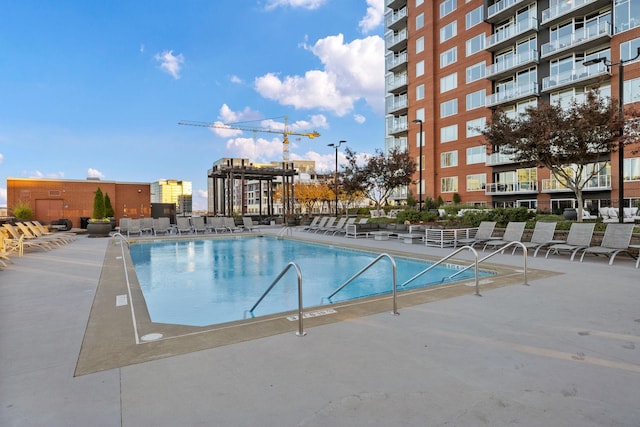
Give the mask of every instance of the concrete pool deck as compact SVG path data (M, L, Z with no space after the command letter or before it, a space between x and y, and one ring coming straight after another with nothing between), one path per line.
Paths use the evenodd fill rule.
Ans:
M640 273L630 258L620 256L611 267L604 258L587 258L584 263L570 262L566 256L528 258L529 269L554 272L529 279L530 286L516 285L481 289L483 298L471 293L421 304L399 307L399 317L387 311L325 324L305 325L306 337L297 337L293 331L76 376L78 361L101 275L110 239L90 239L82 235L74 243L49 252L30 252L0 273L0 425L98 426L249 425L276 426L376 425L431 426L521 425L640 426L640 311L639 307ZM303 234L322 241L365 246L381 252L409 251L439 258L450 253L451 249L429 248L396 240L349 239ZM497 255L492 262L515 269L522 268L522 255ZM111 333L123 335L117 324ZM470 260L466 252L458 258Z

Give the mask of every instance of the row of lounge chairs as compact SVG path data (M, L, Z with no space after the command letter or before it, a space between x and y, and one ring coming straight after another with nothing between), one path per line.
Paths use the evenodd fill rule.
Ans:
M355 217L346 218L348 217L342 217L339 219L336 217L320 217L318 216L313 218L312 222L308 225L298 227L303 231L319 234L318 233L330 235L345 234L348 226L353 225L357 222ZM358 224L363 224L367 222L367 218L361 218Z
M554 239L556 223L538 221L535 226L530 240L526 242L521 241L525 226L525 222L510 222L505 229L503 236L498 239L492 237L496 222L481 222L474 238L458 240L459 244L472 246L483 244L483 249L499 250L513 242L519 242L529 250L534 250L534 258L540 250L546 249L545 259L550 255L569 253L572 261L581 252L580 263L586 255L602 255L609 258L609 265L613 264L615 257L621 253L626 253L636 259L636 255L631 252L631 248L640 249L640 245L630 245L635 224L608 223L601 244L592 247L591 243L596 223L573 223L565 240ZM523 246L514 244L513 253ZM638 255L636 265L637 269L640 263L640 256Z
M11 256L15 255L19 256L23 256L25 250L43 250L47 251L67 244L75 240L76 235L72 233L60 232L51 232L38 221L26 221L19 222L14 225L6 223L2 225L0 233L0 269L6 267L8 262L11 262Z
M169 218L143 218L139 219L123 218L120 221L119 232L127 237L134 236L154 235L152 236L173 234L182 235L194 234L229 233L248 231L253 231L262 227L254 223L250 217L243 217L243 225L236 225L234 218L228 217L207 217L205 222L205 217L193 217L177 217L175 225L170 224Z

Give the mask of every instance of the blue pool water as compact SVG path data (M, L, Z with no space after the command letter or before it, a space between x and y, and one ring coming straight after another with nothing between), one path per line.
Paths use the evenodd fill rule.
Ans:
M250 309L289 262L294 261L301 269L303 281L303 303L305 308L329 303L326 299L334 290L373 260L377 254L303 242L265 237L143 242L132 244L130 250L136 272L152 322L202 326L244 319L245 311ZM383 258L365 273L332 298L332 303L392 292L392 268L389 260ZM254 317L297 309L297 276L293 268L287 273L254 311ZM458 270L456 266L440 265L401 289L403 290L440 284L443 280ZM393 257L397 265L397 282L398 286L429 266L429 262ZM455 280L473 277L473 268L457 276Z

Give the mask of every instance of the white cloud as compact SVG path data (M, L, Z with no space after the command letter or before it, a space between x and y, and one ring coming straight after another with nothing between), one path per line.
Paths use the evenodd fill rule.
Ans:
M5 207L7 206L7 189L5 188L0 188L0 206Z
M93 168L89 168L87 171L87 177L90 178L95 178L104 179L105 175L101 172L98 170Z
M145 45L143 44L141 44L139 50L142 53L144 53L145 49Z
M366 122L366 117L365 117L362 115L358 114L354 114L354 122L355 120L358 124L362 124Z
M384 0L367 0L367 12L365 16L361 20L359 23L359 27L364 35L368 33L377 27L382 23L384 15Z
M231 82L233 83L240 84L244 83L242 79L239 77L235 75L232 75L230 79Z
M46 178L59 179L64 178L64 172L43 173L43 172L37 170L26 174L31 178Z
M196 189L192 194L192 207L194 211L206 211L208 207L207 198L207 190L200 189Z
M237 138L228 140L226 146L233 157L243 157L248 158L255 162L265 162L282 159L283 147L282 138L275 137L270 140L262 138L256 138L255 140L251 138Z
M172 76L176 80L180 78L180 73L182 66L184 62L184 57L181 53L174 57L172 50L166 50L161 53L154 56L155 60L161 63L160 67L166 72Z
M281 104L307 109L318 108L334 112L337 116L343 116L353 110L355 101L363 98L373 110L381 114L384 112L384 40L378 36L371 36L345 44L343 34L318 40L314 46L307 48L320 59L324 66L324 70L311 70L306 72L304 76L287 76L281 79L276 73L269 73L255 79L255 88L259 94L266 98L275 100Z
M289 6L293 8L301 8L306 9L313 10L317 9L326 3L326 0L268 0L265 8L268 10L272 10L280 7L284 7Z
M245 107L243 111L233 111L227 104L223 104L219 110L218 121L214 122L215 127L210 128L215 135L225 138L229 138L243 134L241 130L233 129L225 123L231 123L247 121L258 121L261 117L260 113L250 109L249 107Z
M0 164L2 164L4 159L3 155L4 154L0 153Z

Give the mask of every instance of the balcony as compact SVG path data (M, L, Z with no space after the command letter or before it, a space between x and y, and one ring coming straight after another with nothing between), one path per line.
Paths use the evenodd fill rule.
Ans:
M599 176L592 177L582 190L584 191L611 191L611 175L597 175ZM542 193L567 192L572 192L574 191L566 187L566 185L559 180L554 178L542 180Z
M408 60L408 56L407 51L396 54L387 55L385 59L386 71L393 72L397 72L403 69L406 69Z
M399 8L407 5L407 0L385 0L385 6L392 9L399 9Z
M396 31L407 27L407 22L408 10L406 6L401 9L390 12L385 15L385 28Z
M486 20L491 23L495 23L500 21L504 19L509 16L513 15L516 7L522 4L525 0L500 0L488 7L487 18Z
M604 40L610 39L612 35L612 30L611 23L607 21L603 21L591 26L586 27L579 31L570 34L559 39L542 45L541 49L543 58L549 57L580 46L581 50L586 50L599 44Z
M509 90L504 90L487 96L485 106L490 107L505 103L512 102L530 96L539 96L538 87L537 83L534 82L527 85L517 86Z
M610 4L611 0L576 0L568 1L563 1L551 2L556 4L542 12L542 26L548 26L554 24L561 19L570 18L572 14L583 16L590 13L594 12L602 7Z
M391 117L387 118L386 123L386 127L387 135L395 136L396 134L403 133L408 131L408 120L407 116L402 116L398 117Z
M524 182L500 183L488 183L484 193L487 195L497 195L520 194L527 194L538 193L538 188L537 181L522 181Z
M586 67L582 67L575 70L569 70L565 72L543 78L543 84L542 91L545 92L555 90L566 86L570 86L578 83L586 85L594 83L599 80L599 78L605 75L610 75L610 73L605 65L601 63Z
M485 163L486 166L493 166L517 163L513 159L513 155L509 155L501 153L493 153L486 156Z
M387 97L386 102L385 100L386 113L389 114L397 113L402 110L406 110L408 107L408 96L406 94L399 96L391 96Z
M386 80L386 92L391 93L398 94L402 92L406 92L407 90L408 80L407 73L400 74L391 74L387 75Z
M532 33L538 30L538 23L537 19L533 17L516 24L498 28L495 33L486 37L485 42L485 49L491 51L495 51L503 48L513 41L511 40L518 36L523 36L528 33Z
M385 37L385 45L386 49L396 52L402 51L406 50L407 46L408 32L406 27L399 32L389 32Z
M496 80L513 73L526 66L538 62L538 50L529 50L513 56L512 56L507 59L491 65L487 69L486 78Z

